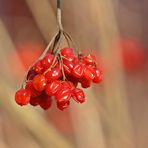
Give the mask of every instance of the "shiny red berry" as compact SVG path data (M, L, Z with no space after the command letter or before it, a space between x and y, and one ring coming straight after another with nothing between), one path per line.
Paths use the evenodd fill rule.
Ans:
M33 83L31 80L29 83L28 81L25 87L25 89L30 91L31 93L31 97L36 97L40 95L42 93L38 91L34 88Z
M44 95L40 98L39 106L40 104L40 107L44 109L45 110L49 109L51 107L52 103L52 98L50 96Z
M51 69L51 70L47 72L45 76L48 82L51 82L58 79L58 78L62 76L62 73L60 69L58 68L55 68Z
M44 90L46 85L46 79L44 75L38 75L34 77L33 81L33 85L36 90L40 92Z
M95 63L96 61L96 57L94 55L90 54L86 55L88 56L83 56L82 58L85 63L85 64L90 65Z
M57 108L58 108L63 111L64 109L68 108L69 104L70 106L70 101L66 102L57 102Z
M75 85L70 81L66 81L62 83L62 87L64 88L68 88L72 90L75 89Z
M38 61L33 67L34 71L38 74L42 74L44 71L44 69L42 65L41 61Z
M69 61L64 61L64 65L63 68L64 66L64 71L66 74L70 74L74 66L74 63Z
M34 68L30 69L27 75L27 80L31 80L38 74L32 69Z
M101 70L96 70L95 73L96 73L94 78L93 81L95 83L100 83L102 80L102 74Z
M71 54L73 54L73 49L71 48L64 48L61 50L61 54L64 56Z
M84 69L84 74L83 75L88 81L92 81L94 78L96 74L94 69L90 67L87 67L87 65Z
M22 105L20 106L27 105L29 103L31 95L30 91L23 89L19 90L18 90L15 95L15 100L17 104Z
M71 97L72 94L70 89L68 88L62 88L61 90L57 92L55 97L58 103L59 102L65 102L65 103L69 101Z
M54 59L54 55L52 54L47 54L41 61L42 65L45 69L49 68L52 63Z
M73 90L73 98L76 102L83 103L85 100L85 95L83 91L84 90L82 90L78 88L77 88Z
M46 85L45 91L48 96L52 96L56 94L61 88L62 86L61 81L57 80L54 81Z
M77 78L81 78L83 75L84 70L84 66L82 64L78 64L76 65L75 65L72 71L72 75L76 77Z

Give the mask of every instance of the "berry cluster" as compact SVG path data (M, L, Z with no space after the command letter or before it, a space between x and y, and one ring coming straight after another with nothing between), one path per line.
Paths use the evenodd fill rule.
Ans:
M47 53L42 59L37 61L29 71L27 77L26 76L25 86L21 89L16 92L15 99L17 103L17 104L22 105L20 106L26 105L29 103L34 106L40 105L40 107L46 110L47 109L51 107L52 101L54 99L56 100L57 106L60 110L63 110L69 106L71 98L75 100L75 101L79 103L83 103L85 100L85 95L82 89L78 88L77 87L78 83L80 83L82 87L82 88L86 88L90 87L91 83L99 83L102 79L102 73L100 69L98 67L95 56L91 54L86 55L80 54L76 55L73 49L71 48L63 48L54 53Z

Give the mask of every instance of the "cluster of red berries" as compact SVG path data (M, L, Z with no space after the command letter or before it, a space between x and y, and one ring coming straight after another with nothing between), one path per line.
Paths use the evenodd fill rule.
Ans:
M75 101L79 103L83 103L85 100L85 95L82 89L77 88L78 83L80 83L82 87L82 88L86 88L90 87L91 83L99 83L102 79L102 73L100 69L98 69L98 65L97 65L95 56L91 54L86 55L80 54L76 55L72 48L63 48L57 52L53 54L54 53L49 53L45 55L42 59L35 63L33 67L29 70L26 80L24 88L17 91L15 97L17 104L22 105L20 106L26 105L29 103L34 106L41 105L39 106L46 110L51 107L52 101L54 99L56 100L57 106L60 110L63 110L69 106L71 98L75 100Z

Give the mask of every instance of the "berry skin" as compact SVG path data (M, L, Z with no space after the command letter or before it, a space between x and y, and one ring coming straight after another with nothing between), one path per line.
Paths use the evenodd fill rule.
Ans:
M61 51L62 56L72 55L73 53L73 49L71 48L63 48Z
M33 67L34 71L38 74L42 74L44 71L44 69L42 65L41 61L38 61Z
M66 81L62 83L62 87L71 89L71 90L75 89L75 85L70 81Z
M31 92L31 97L36 97L40 95L42 93L38 91L34 88L33 83L31 80L29 83L28 81L25 87L25 89Z
M83 79L80 81L82 88L89 88L91 86L91 82L85 79Z
M39 104L41 108L43 108L45 110L49 109L51 107L52 103L52 98L46 95L42 95L44 96L41 96Z
M76 77L77 78L81 78L83 75L84 68L82 64L79 64L75 65L72 71L72 75Z
M18 90L15 95L15 100L17 104L22 105L20 106L27 105L29 103L31 95L30 91L23 89L19 90Z
M73 98L76 102L81 103L83 103L85 100L85 95L83 91L84 90L82 90L78 88L77 88L73 90Z
M61 102L65 103L69 101L71 97L72 94L70 89L68 88L62 88L61 90L57 92L55 97L57 101L57 102Z
M32 106L36 106L39 105L40 97L38 96L36 97L31 97L30 102L30 103Z
M58 78L62 76L62 73L60 69L58 68L55 68L51 69L51 70L47 72L45 76L48 82L51 82L58 79Z
M97 70L94 72L96 72L95 76L93 80L94 83L100 83L102 80L102 74L101 70Z
M96 61L96 57L94 55L90 54L86 55L88 56L83 56L82 58L84 63L87 65L93 65Z
M70 106L70 101L66 102L57 102L57 108L58 108L62 111L67 108L68 108L69 104Z
M84 74L83 75L88 81L92 81L95 77L96 74L94 69L90 67L88 67L86 66L84 70Z
M54 55L50 54L47 54L41 61L43 67L46 69L50 67L54 59Z
M70 74L74 66L74 63L69 61L64 61L64 70L66 74Z
M38 75L34 77L33 81L33 85L36 90L40 92L44 90L46 85L46 79L44 75Z
M56 80L46 85L45 91L48 96L52 96L56 94L58 90L59 91L60 90L62 85L61 82L62 81Z

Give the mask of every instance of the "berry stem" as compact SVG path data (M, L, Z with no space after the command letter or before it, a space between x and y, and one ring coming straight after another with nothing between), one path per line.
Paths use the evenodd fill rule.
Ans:
M57 18L58 26L59 30L63 31L62 21L61 16L61 0L57 0Z

